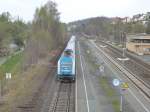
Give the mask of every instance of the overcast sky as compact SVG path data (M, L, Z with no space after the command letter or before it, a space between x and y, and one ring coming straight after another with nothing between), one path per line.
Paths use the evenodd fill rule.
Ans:
M58 4L58 9L61 14L61 21L66 22L74 21L75 20L82 19L90 17L105 16L111 17L122 16L120 17L131 16L135 14L142 13L144 13L150 11L150 0L51 0L54 1ZM39 7L47 2L49 0L0 0L0 13L4 12L9 11L13 17L17 17L18 16L22 18L26 21L31 21L33 18L34 13L36 8Z

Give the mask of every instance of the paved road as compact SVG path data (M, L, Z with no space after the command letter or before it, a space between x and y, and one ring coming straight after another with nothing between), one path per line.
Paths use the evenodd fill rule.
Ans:
M77 51L79 51L79 53L77 57L77 72L76 89L76 112L114 112L114 111L111 104L109 102L107 97L103 91L100 85L99 80L99 76L95 75L97 74L92 74L90 73L88 64L85 60L83 54L84 50L79 44L81 43L78 43L77 46L78 46Z

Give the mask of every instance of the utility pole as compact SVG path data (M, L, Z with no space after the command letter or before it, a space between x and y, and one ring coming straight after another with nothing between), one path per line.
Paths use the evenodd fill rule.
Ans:
M120 112L123 112L123 92L121 87L119 88L120 90Z
M124 31L122 34L122 39L123 43L122 41L123 47L123 58L127 57L126 56L125 54L126 48L126 33Z

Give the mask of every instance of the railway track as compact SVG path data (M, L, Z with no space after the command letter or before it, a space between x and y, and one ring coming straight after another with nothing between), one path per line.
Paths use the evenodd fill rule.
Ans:
M126 55L131 59L139 63L147 69L150 69L150 64L143 61L144 60L139 59L132 54L128 52L126 52ZM122 53L123 52L121 48L119 48L112 46L113 45L100 41L105 44L106 44L111 48L118 52Z
M58 90L55 94L51 103L49 110L49 112L73 112L75 111L74 102L74 84L69 82L70 83L60 82Z
M108 53L113 58L121 64L123 64L123 66L130 72L134 74L136 78L137 77L140 81L141 80L143 84L149 88L150 88L150 68L149 64L146 63L140 60L135 57L131 56L132 55L127 54L127 57L131 60L127 61L126 61L123 63L119 60L116 59L118 58L122 58L122 51L115 48L108 44L107 43L108 47L104 49L106 53ZM103 44L105 44L104 41Z
M137 64L140 64L141 67L142 65L145 69L150 70L150 64L143 61L143 60L136 58L138 57L132 56L134 55L128 52L126 52L126 56L130 58L131 60L132 58L132 62L133 61ZM118 52L121 57L123 52L121 48L114 47L113 45L103 42L104 41L98 41L103 44L108 45L108 49L109 49L118 54ZM138 62L139 63L137 63L137 62Z
M146 84L144 79L143 81L139 76L136 75L138 74L135 74L130 70L124 66L120 66L120 63L118 59L117 61L115 56L117 55L118 58L118 56L123 57L119 55L115 52L115 53L111 50L107 48L107 51L106 49L102 49L105 51L100 50L98 47L100 47L98 45L94 47L98 48L101 52L103 52L103 53L114 65L126 75L127 78L128 76L128 79L132 81L135 85L135 86L141 90L147 97L148 98L150 98L150 93L149 95L150 91L150 86L147 82ZM131 67L130 65L129 67Z
M17 107L11 112L48 112L49 108L49 105L52 99L56 89L55 88L56 85L57 87L59 82L57 82L55 81L56 67L55 67L58 60L60 56L61 51L60 51L50 60L50 64L46 65L49 69L48 69L49 71L45 76L43 81L41 82L37 88L35 88L34 92L31 94L30 99L25 102L24 102L15 106Z

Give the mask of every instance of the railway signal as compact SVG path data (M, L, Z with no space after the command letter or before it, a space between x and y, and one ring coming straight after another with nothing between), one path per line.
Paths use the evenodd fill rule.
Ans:
M119 86L120 85L120 81L117 79L113 79L113 85L115 86Z
M121 85L121 89L124 90L128 89L129 87L128 83L127 82L123 82Z
M113 79L113 84L115 87L119 87L120 93L120 112L124 111L123 110L123 91L129 88L129 86L127 82L123 82L118 79Z

